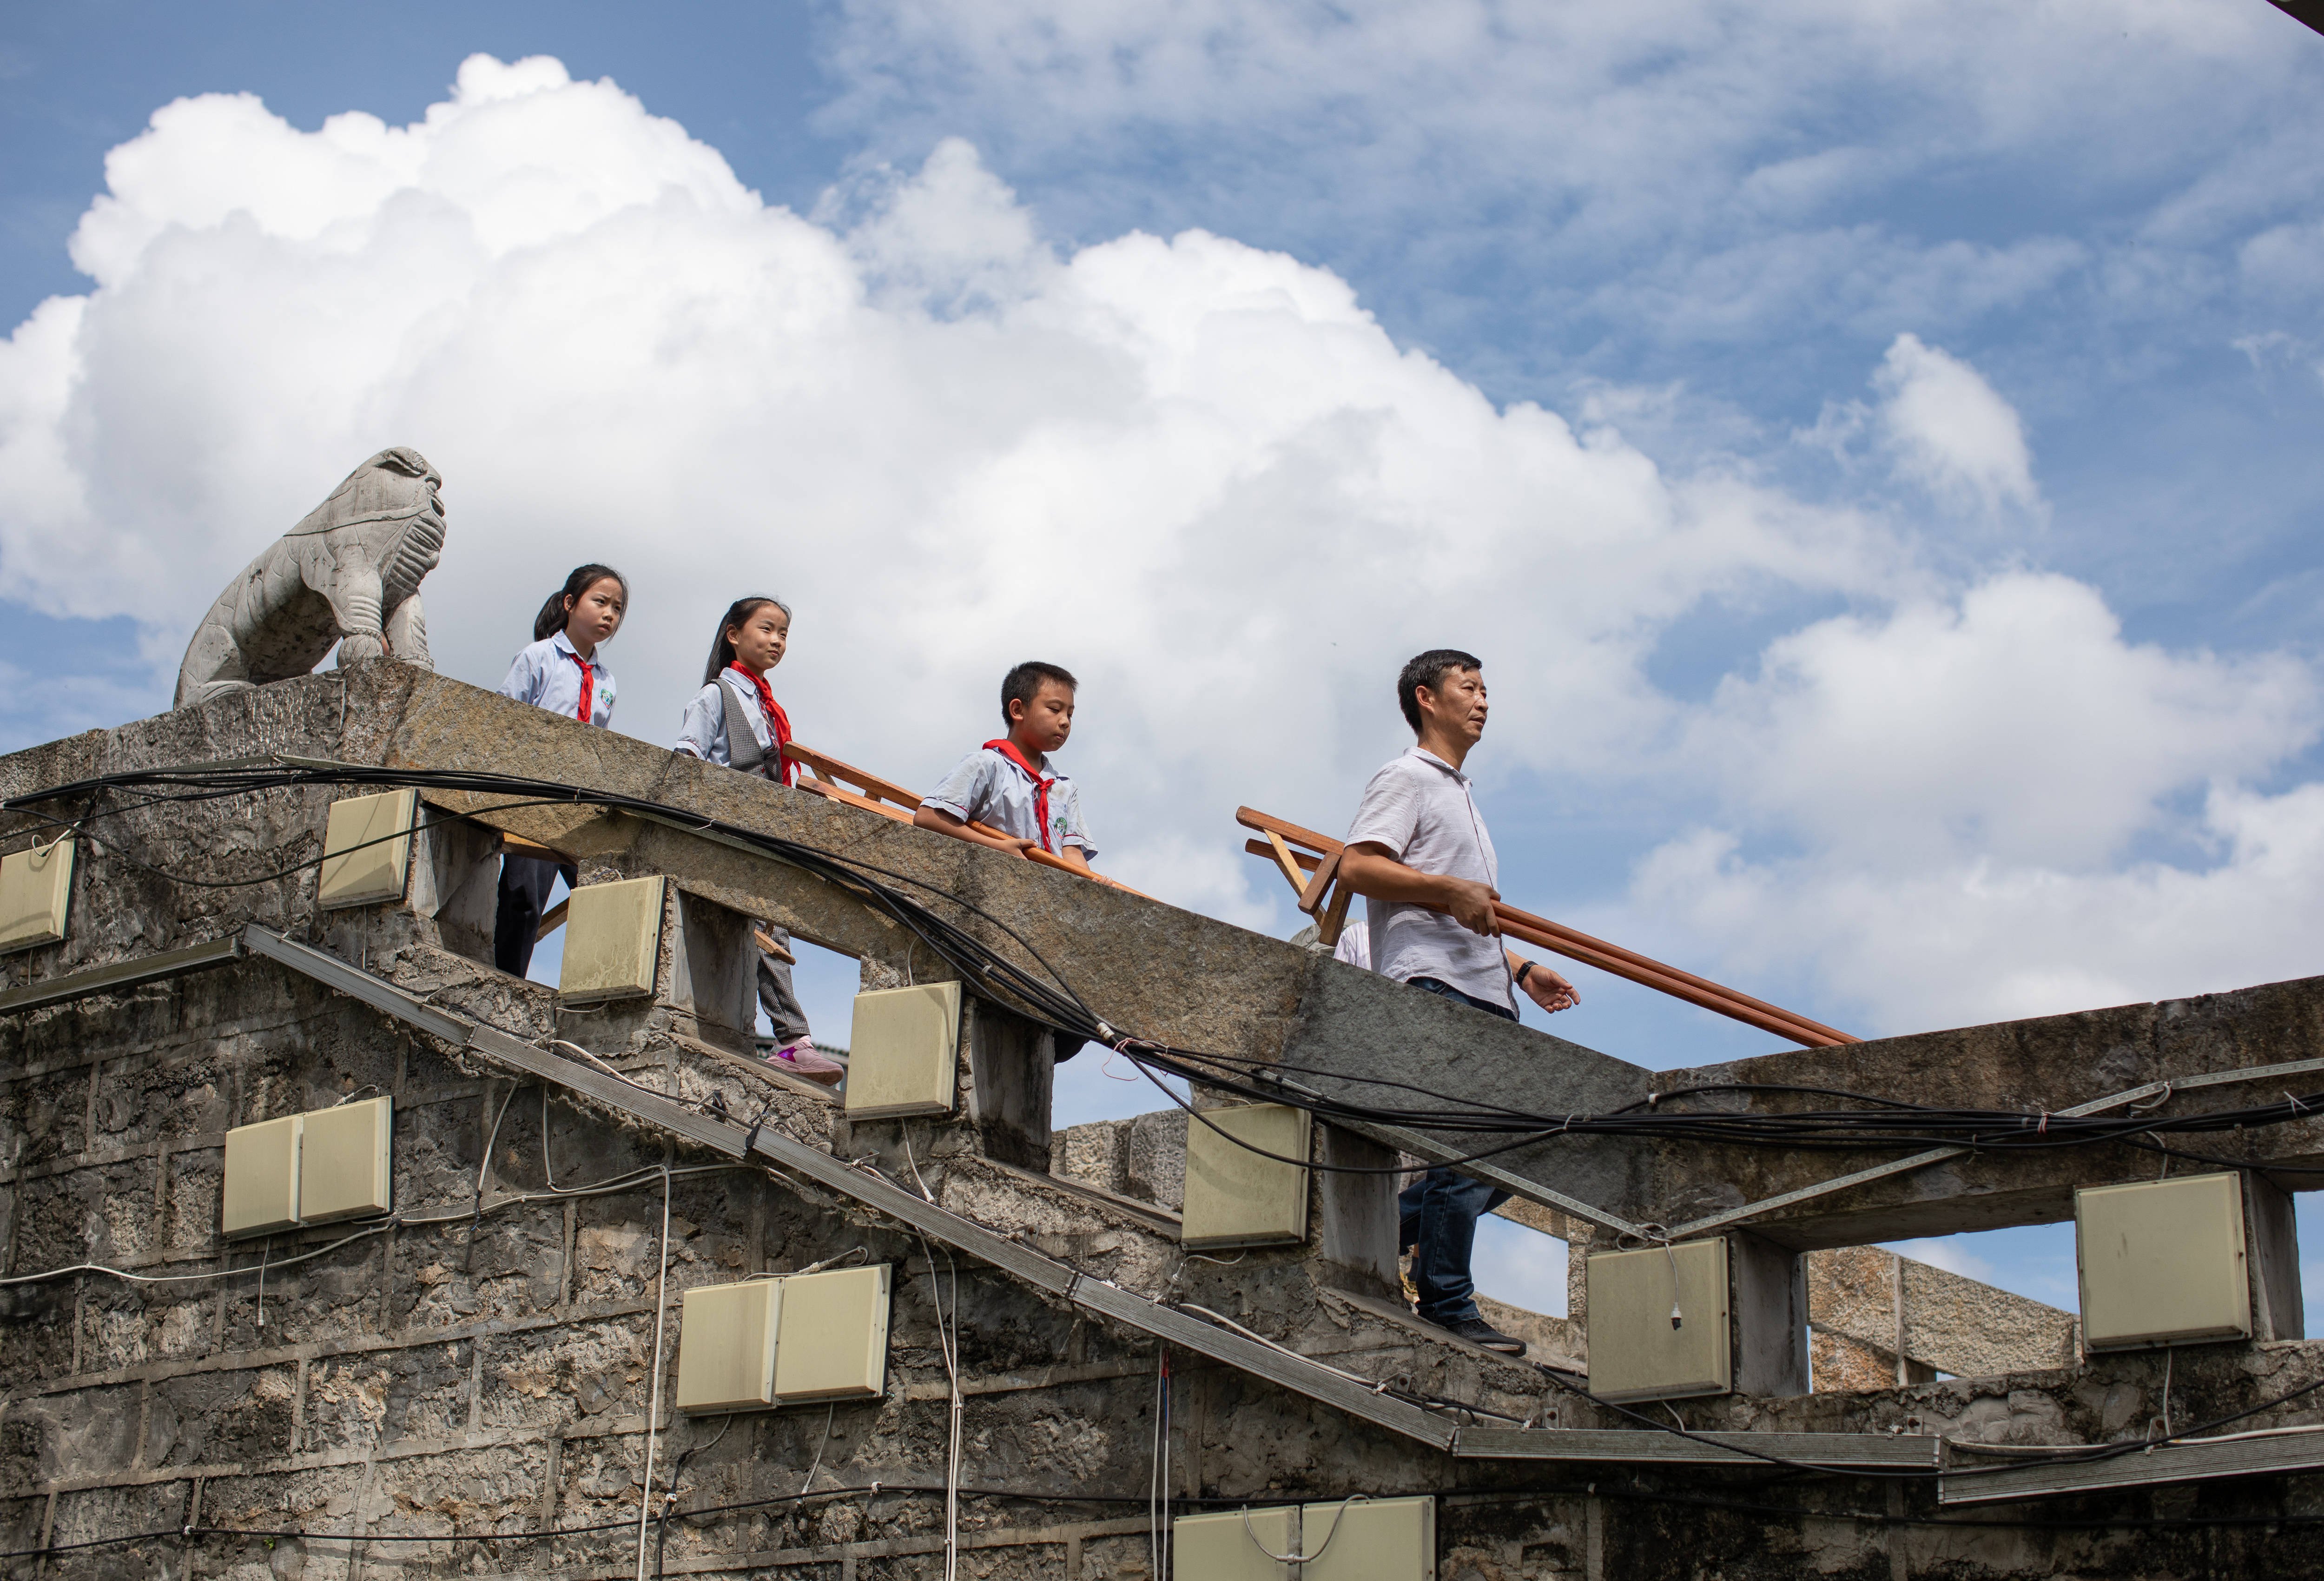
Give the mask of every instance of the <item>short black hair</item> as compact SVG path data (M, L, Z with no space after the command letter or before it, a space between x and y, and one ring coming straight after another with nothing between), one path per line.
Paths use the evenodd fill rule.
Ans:
M1433 692L1440 691L1443 672L1455 669L1482 671L1481 660L1460 650L1438 649L1425 652L1408 661L1400 672L1397 682L1399 705L1405 718L1417 736L1422 727L1422 718L1415 693L1417 688L1425 687Z
M1001 708L1005 724L1014 724L1009 710L1011 702L1023 701L1028 707L1045 681L1058 683L1070 690L1077 691L1078 682L1072 673L1060 666L1042 661L1029 661L1019 663L1007 673L1001 687Z

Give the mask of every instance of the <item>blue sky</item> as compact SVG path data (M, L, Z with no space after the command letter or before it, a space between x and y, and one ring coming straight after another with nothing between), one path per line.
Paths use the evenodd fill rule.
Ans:
M901 779L930 779L983 735L992 679L1032 647L1084 675L1084 725L1071 750L1111 865L1140 888L1280 934L1296 920L1228 817L1240 801L1330 827L1399 735L1386 682L1405 652L1450 642L1485 654L1498 713L1476 766L1514 900L1870 1034L1975 1022L2310 975L2324 874L2324 683L2314 634L2324 590L2324 41L2265 4L1545 6L893 2L843 6L407 5L393 22L290 5L15 6L0 17L0 748L158 710L208 592L374 448L416 443L445 470L453 535L426 595L439 665L489 685L568 563L610 558L638 580L617 727L666 740L715 612L736 591L777 587L802 613L779 686L807 740ZM1766 1039L1584 974L1562 1033L1658 1068L1758 1050ZM1997 1277L2061 1299L2054 1230L1987 1249ZM1091 1070L1067 1069L1066 1117L1144 1105ZM844 1024L844 972L810 973L818 1024Z

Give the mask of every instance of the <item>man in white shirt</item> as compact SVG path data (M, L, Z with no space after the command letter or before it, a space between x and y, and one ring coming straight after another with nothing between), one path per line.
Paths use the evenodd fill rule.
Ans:
M1366 786L1342 858L1341 881L1367 899L1369 946L1373 970L1508 1021L1517 1020L1515 994L1521 990L1545 1012L1555 1012L1579 1002L1572 985L1554 969L1515 957L1500 946L1493 905L1499 898L1497 857L1462 765L1482 735L1488 710L1480 661L1458 650L1434 650L1410 660L1398 677L1399 705L1417 738L1416 745L1381 768ZM1415 1248L1413 1277L1420 1294L1418 1315L1475 1344L1521 1354L1525 1343L1491 1328L1478 1313L1470 1266L1476 1221L1508 1195L1449 1169L1436 1168L1400 1196L1401 1242Z

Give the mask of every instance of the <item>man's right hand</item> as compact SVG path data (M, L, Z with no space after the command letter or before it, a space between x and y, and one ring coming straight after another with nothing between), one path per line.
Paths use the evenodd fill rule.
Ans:
M1500 931L1493 905L1499 898L1497 891L1482 882L1443 877L1437 881L1445 887L1444 909L1463 927L1473 932L1488 938L1499 937Z
M1339 882L1356 893L1385 901L1417 904L1449 914L1463 927L1486 938L1498 937L1500 931L1492 908L1499 894L1484 882L1420 873L1402 864L1376 843L1367 841L1347 846L1342 855Z

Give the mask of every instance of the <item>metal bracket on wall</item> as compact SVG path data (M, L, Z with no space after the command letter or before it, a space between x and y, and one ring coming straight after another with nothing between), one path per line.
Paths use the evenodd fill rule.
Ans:
M874 1174L787 1136L724 1122L493 1028L442 1011L325 951L251 925L243 937L249 949L459 1047L466 1047L733 1158L760 1157L848 1197L1039 1290L1160 1340L1256 1375L1442 1450L1451 1447L1456 1428L1452 1419L1370 1389L1303 1357L1273 1349L1084 1274Z
M242 938L231 936L130 961L115 963L30 984L0 994L0 1014L14 1013L167 979L232 963L244 954Z
M1832 1468L1926 1465L1934 1451L1927 1438L1862 1434L1708 1433L1689 1438L1648 1429L1501 1429L1468 1427L1304 1357L1238 1334L1056 1262L868 1170L782 1134L726 1122L492 1027L445 1011L326 951L250 924L239 937L79 975L100 983L88 993L254 955L263 957L452 1044L569 1090L733 1159L757 1158L841 1194L1041 1291L1148 1336L1258 1377L1434 1448L1465 1458L1720 1465L1758 1464L1744 1448ZM1555 1207L1610 1228L1626 1227L1600 1212L1550 1194ZM1426 1138L1380 1126L1380 1139L1400 1145ZM1512 1179L1537 1200L1541 1188Z
M1974 1151L1972 1148L1950 1146L1932 1150L1731 1209L1674 1227L1669 1233L1673 1240L1683 1239L1738 1224L1775 1210L1868 1182L1915 1170ZM2083 1117L2164 1093L2324 1070L2324 1057L2159 1080L2052 1112L2054 1117Z

